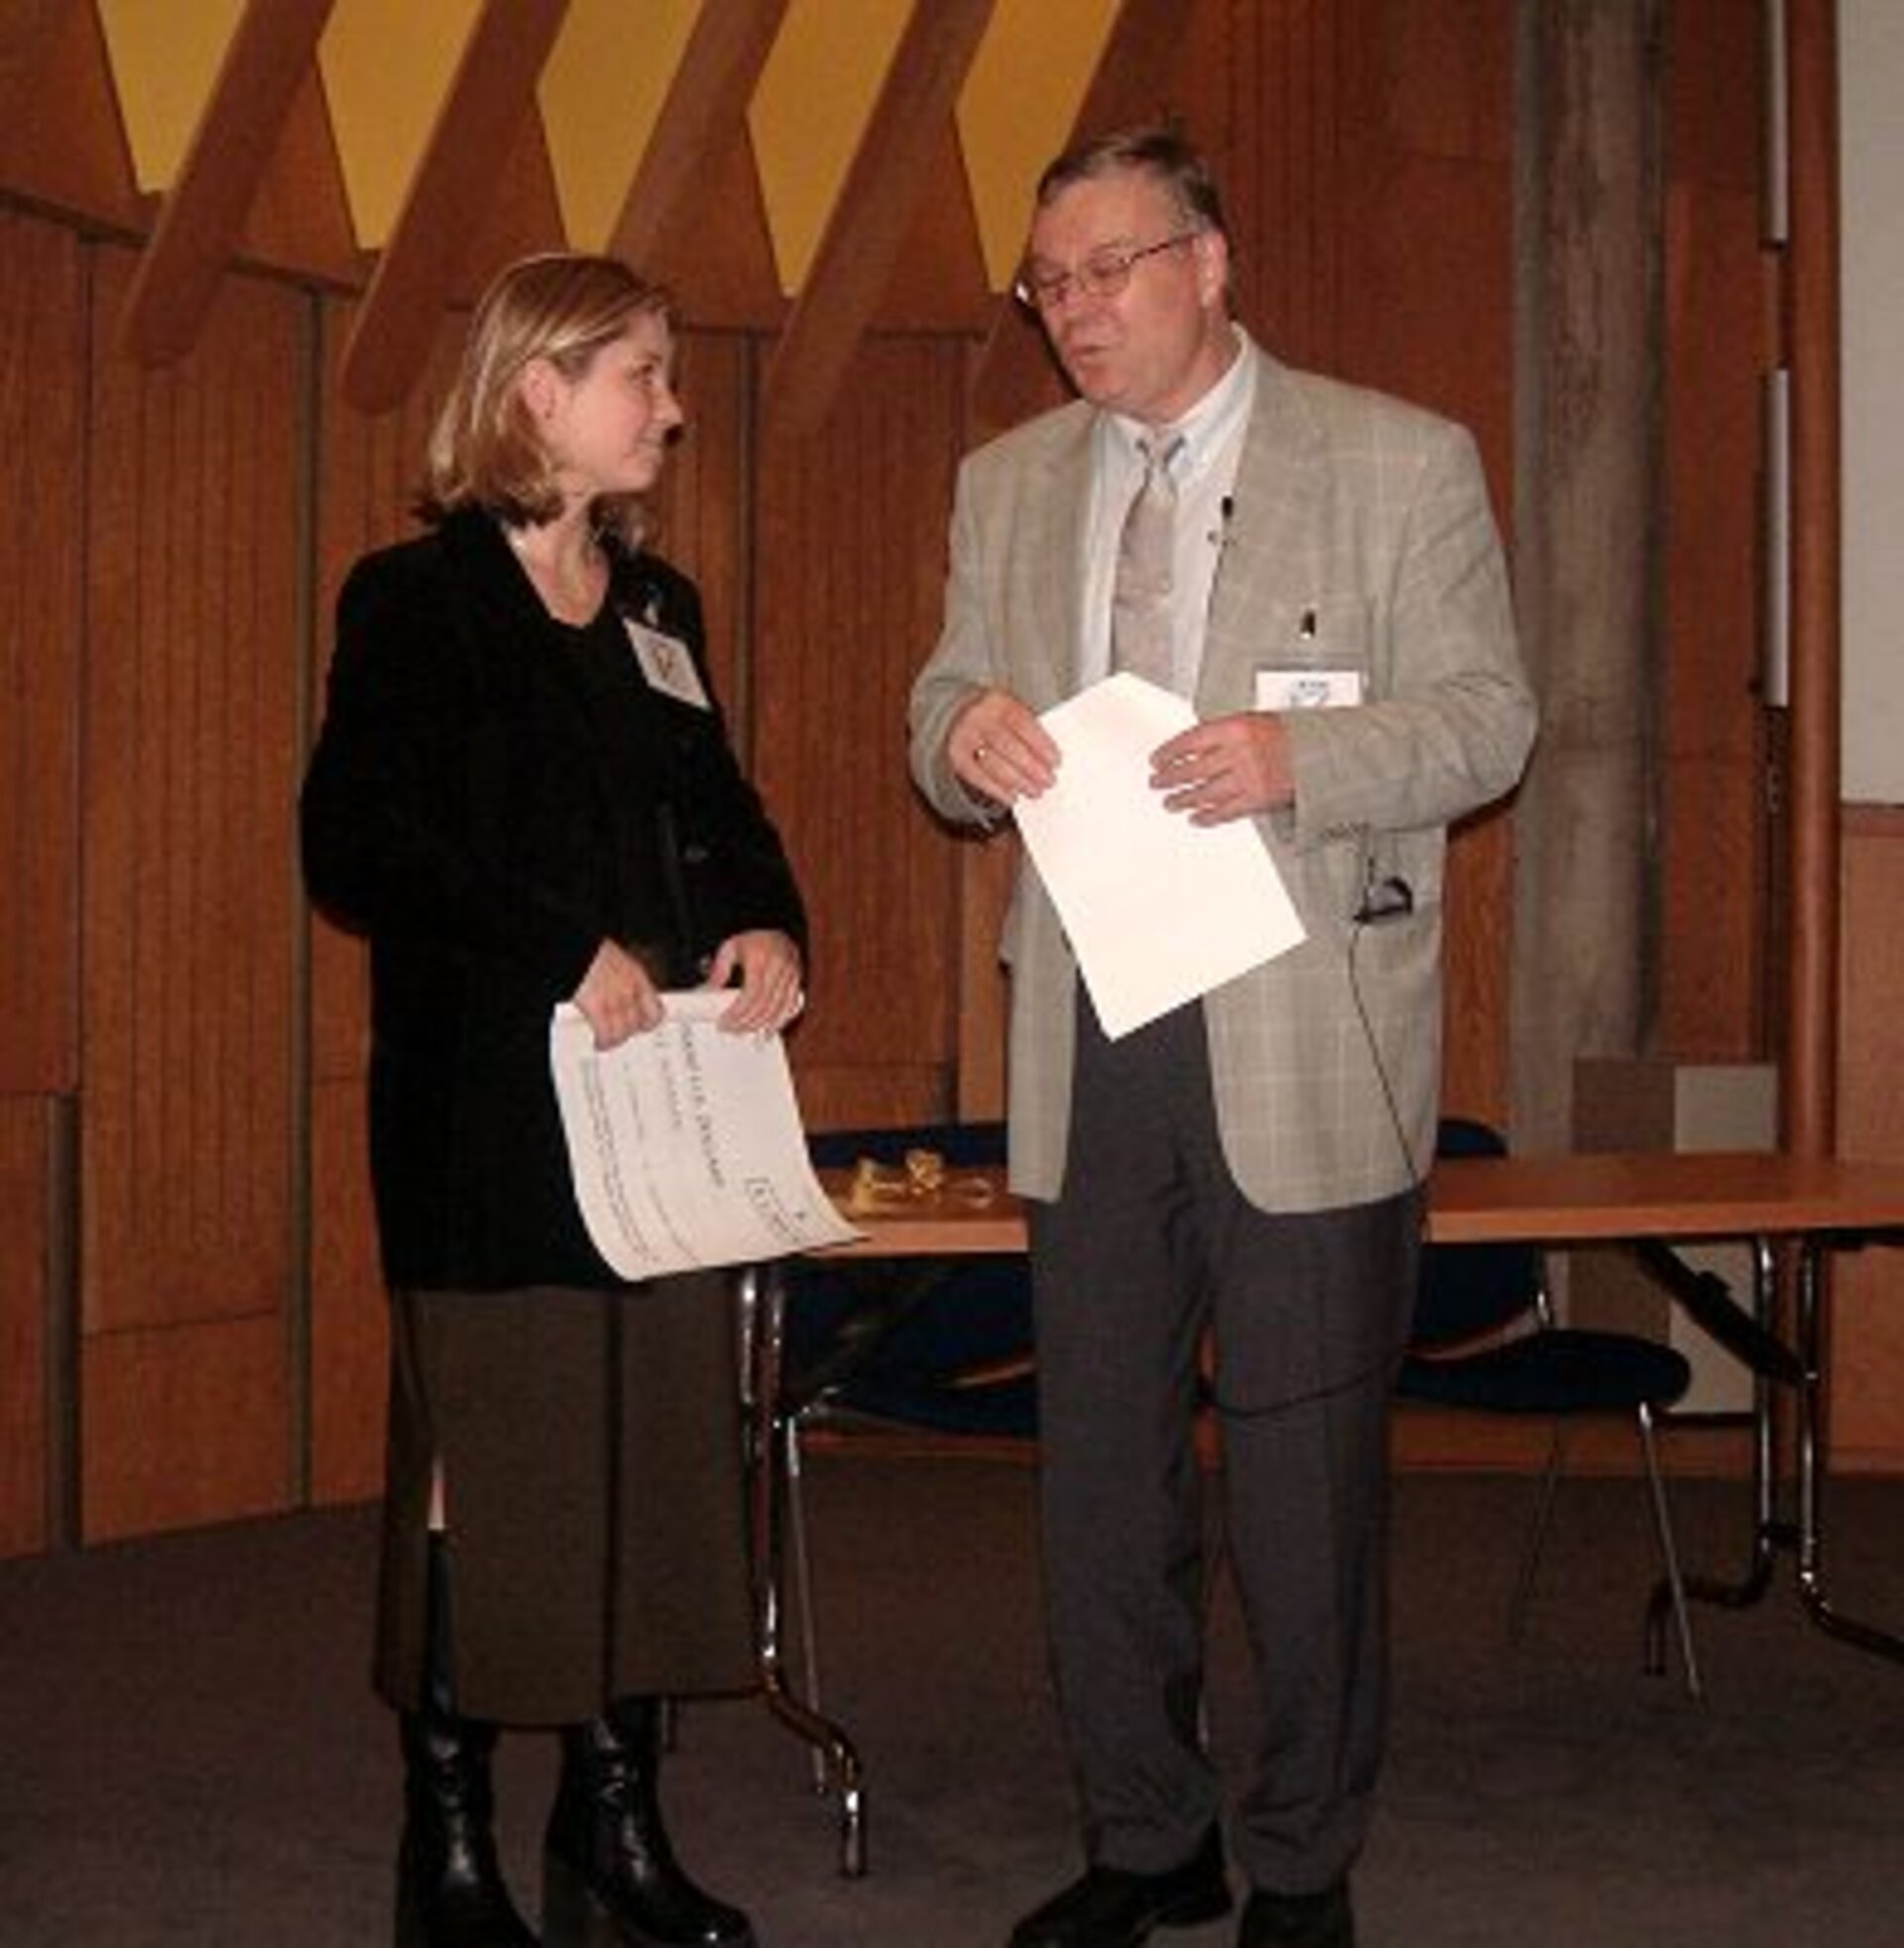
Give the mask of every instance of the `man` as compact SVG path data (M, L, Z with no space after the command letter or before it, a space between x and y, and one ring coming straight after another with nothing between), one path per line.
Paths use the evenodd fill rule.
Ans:
M1028 868L1010 913L1012 1177L1029 1207L1040 1385L1042 1529L1053 1673L1083 1817L1087 1872L1017 1924L1012 1948L1117 1948L1229 1910L1218 1782L1200 1737L1203 1580L1193 1420L1205 1328L1214 1344L1229 1546L1253 1653L1261 1716L1253 1768L1235 1805L1231 1845L1250 1884L1240 1943L1350 1944L1348 1875L1367 1833L1383 1737L1387 1394L1408 1318L1439 1090L1441 895L1446 824L1513 787L1534 736L1534 706L1516 657L1505 569L1473 442L1461 428L1400 403L1287 369L1260 350L1229 315L1229 248L1218 191L1199 158L1173 134L1140 130L1096 141L1053 162L1042 179L1020 287L1081 398L970 455L958 482L944 632L911 696L911 765L921 791L947 817L981 824L1054 785L1063 756L1037 715L1124 662L1131 613L1162 589L1162 679L1193 701L1200 720L1152 753L1150 783L1171 812L1200 825L1252 819L1308 929L1304 944L1115 1041L1102 1034L1047 892ZM1163 485L1169 563L1134 594L1119 567L1128 509Z

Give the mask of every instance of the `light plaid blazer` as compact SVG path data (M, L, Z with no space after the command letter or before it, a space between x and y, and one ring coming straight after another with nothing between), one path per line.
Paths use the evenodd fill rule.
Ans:
M1289 369L1251 346L1259 365L1226 550L1212 596L1196 707L1205 718L1253 707L1256 671L1312 662L1363 672L1365 705L1289 714L1295 804L1257 821L1310 934L1303 946L1219 988L1203 1004L1225 1153L1241 1190L1263 1210L1296 1212L1345 1207L1402 1190L1430 1159L1439 1092L1445 826L1512 789L1535 736L1535 705L1517 655L1504 560L1474 442L1459 426L1392 399ZM1003 686L1041 712L1076 690L1095 409L1080 401L1033 421L968 456L958 478L943 635L912 689L911 772L929 803L956 822L985 816L945 762L948 729L975 689ZM1027 863L1008 914L1002 952L1011 969L1011 1180L1023 1195L1048 1199L1063 1183L1077 971L1050 899ZM1405 879L1413 913L1359 930L1350 923L1368 878Z

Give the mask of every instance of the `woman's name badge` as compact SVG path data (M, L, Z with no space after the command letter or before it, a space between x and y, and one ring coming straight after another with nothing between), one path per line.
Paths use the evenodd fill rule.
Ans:
M652 688L682 703L704 710L712 707L689 650L683 642L626 616L623 622L632 648L646 679Z

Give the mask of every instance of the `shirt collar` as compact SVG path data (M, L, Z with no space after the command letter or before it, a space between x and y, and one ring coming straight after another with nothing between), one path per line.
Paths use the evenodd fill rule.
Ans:
M1211 456L1223 449L1231 433L1248 415L1253 397L1255 366L1252 341L1241 325L1232 321L1237 353L1216 383L1179 420L1163 427L1153 427L1139 419L1114 412L1105 416L1115 431L1117 450L1135 465L1138 439L1151 440L1166 449L1175 438L1184 442L1170 471L1179 482L1193 477Z

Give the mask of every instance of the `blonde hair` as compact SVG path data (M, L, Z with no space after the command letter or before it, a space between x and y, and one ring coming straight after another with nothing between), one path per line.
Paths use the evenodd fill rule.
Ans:
M536 358L545 358L571 382L580 377L600 350L621 336L635 317L651 313L671 324L671 302L663 288L646 281L618 259L575 253L552 253L524 258L502 271L477 304L458 371L429 437L417 512L433 525L461 507L480 506L511 526L536 525L553 518L562 506L554 475L520 389L521 376ZM595 530L635 549L647 528L647 512L640 495L599 496L590 511Z

